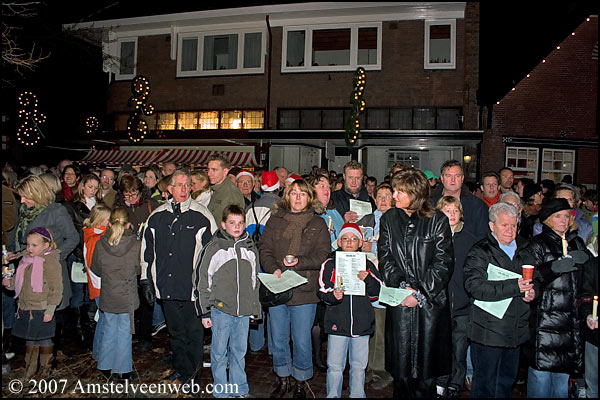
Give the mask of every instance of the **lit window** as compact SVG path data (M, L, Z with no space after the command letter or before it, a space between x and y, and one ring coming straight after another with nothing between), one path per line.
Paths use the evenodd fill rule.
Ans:
M232 111L222 111L221 114L222 118L221 119L221 129L242 129L242 111L234 110Z
M197 129L198 123L198 113L194 112L179 112L177 115L177 129Z
M575 150L565 150L543 149L542 168L542 174L541 179L550 179L556 182L560 182L565 175L574 175L574 170Z
M442 21L425 21L425 69L455 69L456 25L456 20L444 20Z
M515 176L520 177L528 177L532 179L537 180L539 149L535 148L515 147L506 147L506 166L513 169Z
M175 113L158 113L157 116L157 129L160 130L174 130L175 128Z
M209 111L207 112L199 112L199 129L219 129L219 111Z
M243 111L243 125L244 129L262 129L264 126L264 111L256 110L258 111Z
M398 162L402 162L406 166L417 169L421 169L421 155L426 153L421 151L408 152L399 150L391 149L388 153L388 162L387 169L389 170L394 163Z

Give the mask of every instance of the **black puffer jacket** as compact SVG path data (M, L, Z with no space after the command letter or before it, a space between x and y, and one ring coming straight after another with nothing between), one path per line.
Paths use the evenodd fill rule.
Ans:
M448 286L453 270L453 248L450 228L447 217L441 211L430 218L418 216L415 212L410 218L402 209L392 208L383 215L380 222L380 237L378 245L379 269L387 286L398 288L403 281L423 295L425 300L423 307L387 307L385 340L386 356L386 369L396 378L428 379L448 374L451 369L451 325Z
M542 233L534 237L530 244L530 250L535 260L535 264L540 273L539 278L541 294L532 304L530 323L530 339L524 348L524 352L530 365L535 369L540 370L563 373L572 373L581 372L582 363L583 345L581 326L582 321L579 316L576 302L579 295L583 266L576 264L578 271L557 275L551 269L551 263L562 256L562 248L561 237L550 228L544 224ZM583 242L578 236L576 232L569 232L566 236L569 251L578 250L587 251Z
M488 281L487 269L490 264L522 275L522 265L535 263L526 247L528 242L518 236L516 241L517 249L512 259L501 249L497 240L490 231L485 239L475 244L468 253L464 268L465 289L471 300L471 304L467 334L472 341L487 346L507 348L515 348L526 342L529 337L528 323L530 314L530 305L523 301L524 294L520 292L517 279L512 279L500 281ZM499 319L473 304L475 300L490 301L498 301L512 297L513 298L503 318ZM538 288L534 284L534 290L538 295Z

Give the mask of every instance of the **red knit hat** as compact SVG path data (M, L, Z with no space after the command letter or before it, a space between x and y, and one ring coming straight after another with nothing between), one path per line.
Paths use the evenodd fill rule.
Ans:
M279 179L275 171L262 171L261 175L262 179L262 183L261 188L264 191L268 192L273 191L279 188L280 184Z
M338 237L342 237L345 233L352 233L356 236L361 240L363 240L363 236L359 226L355 223L344 223L338 235Z
M296 180L302 179L302 177L296 174L292 174L287 178L285 182L294 182Z

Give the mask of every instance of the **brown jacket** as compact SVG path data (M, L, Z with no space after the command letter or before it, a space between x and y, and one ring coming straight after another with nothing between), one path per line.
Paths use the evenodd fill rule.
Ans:
M18 297L18 308L22 310L45 310L45 314L52 316L57 306L61 303L63 291L62 268L59 259L60 255L60 251L54 250L51 254L41 256L45 259L43 267L43 283L42 292L38 293L33 292L31 284L31 278L32 264L25 266L24 280L23 285ZM14 275L7 289L14 290Z
M279 268L282 272L288 269L292 269L300 275L308 279L308 283L293 289L293 297L286 305L298 305L319 303L317 292L319 273L321 265L327 258L331 250L330 236L326 225L323 219L315 214L315 210L311 208L301 213L293 214L289 211L281 208L275 208L264 229L259 244L261 266L264 272L272 273ZM299 249L296 255L299 261L295 267L284 267L283 262L284 257L289 254L294 245L293 240L287 237L285 233L286 229L290 223L286 216L291 214L299 216L312 214L312 216L302 231L298 245Z

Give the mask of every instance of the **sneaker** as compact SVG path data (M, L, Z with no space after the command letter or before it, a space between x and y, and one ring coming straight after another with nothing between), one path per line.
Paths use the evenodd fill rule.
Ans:
M4 353L4 360L7 361L12 360L10 359L14 358L15 354L14 352L6 352L8 353Z
M154 336L161 330L166 327L166 323L164 322L153 327L153 331L152 331L151 335Z

